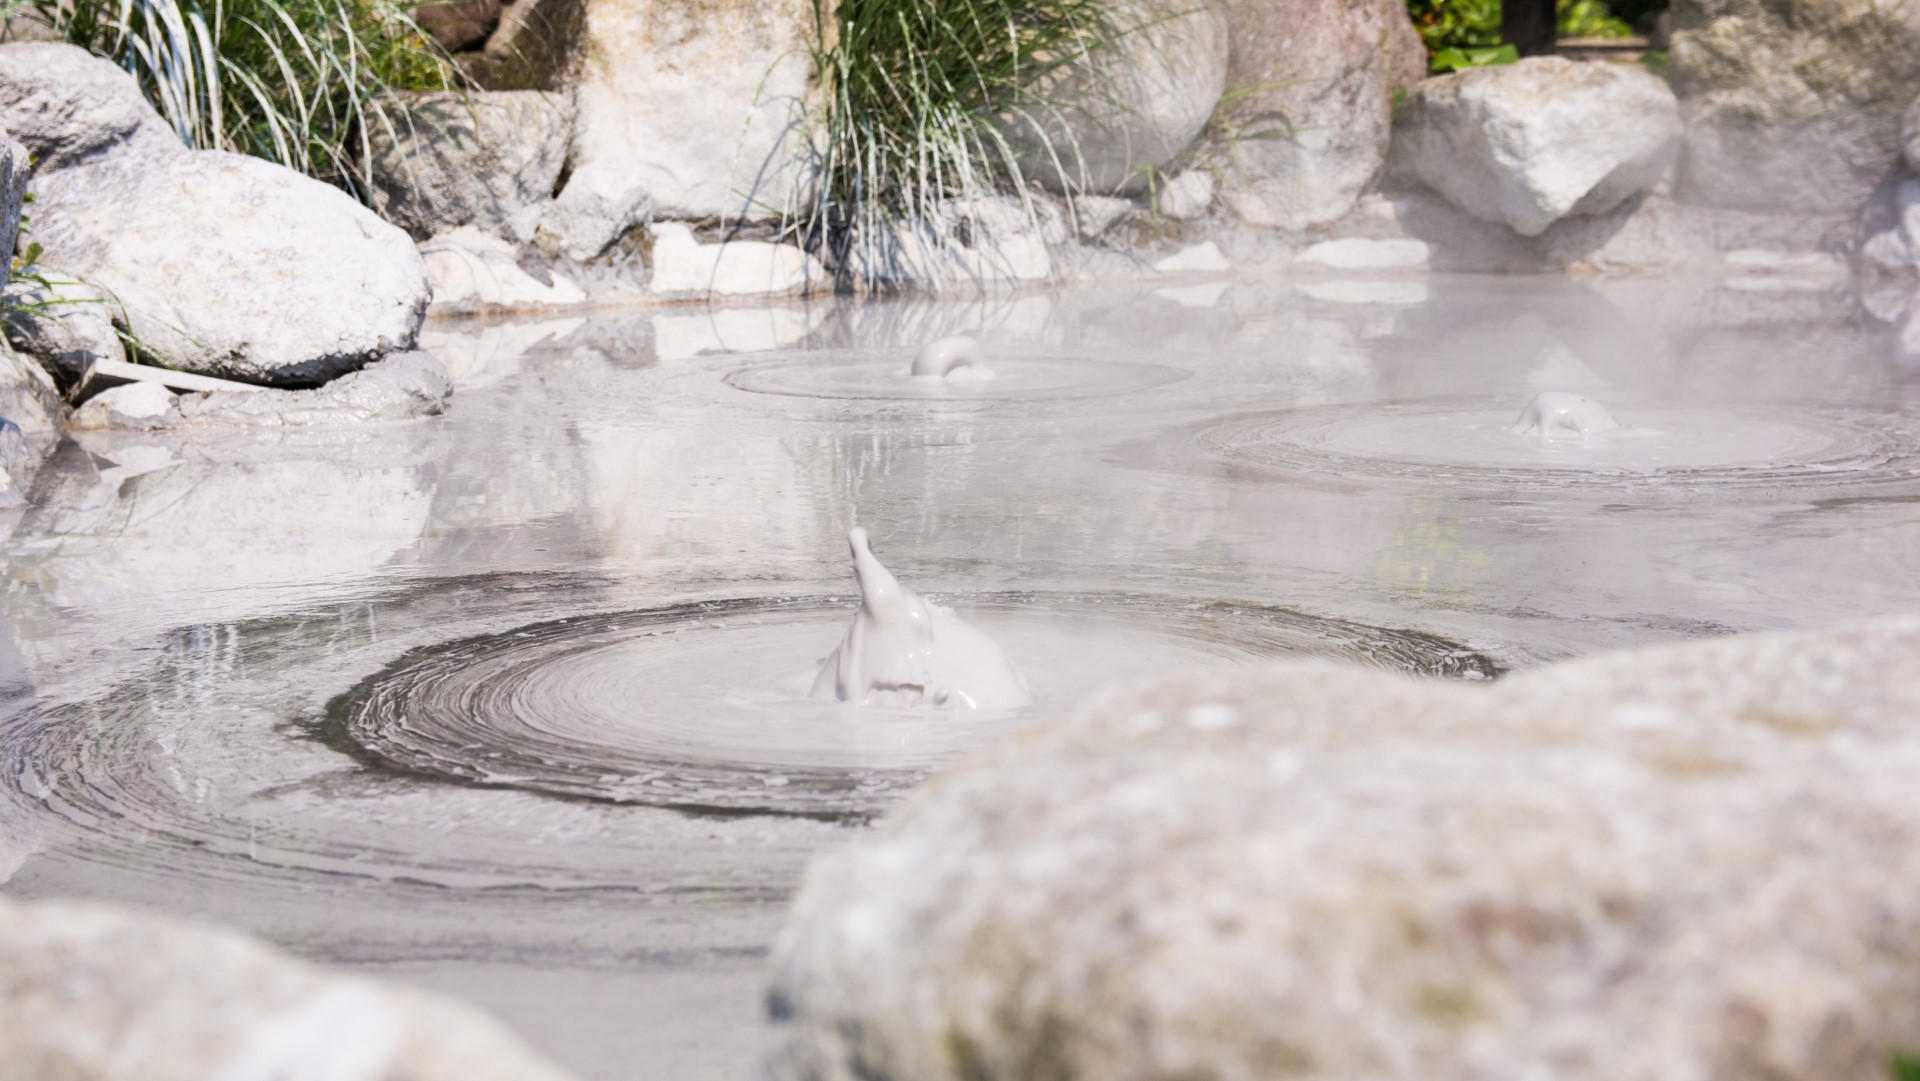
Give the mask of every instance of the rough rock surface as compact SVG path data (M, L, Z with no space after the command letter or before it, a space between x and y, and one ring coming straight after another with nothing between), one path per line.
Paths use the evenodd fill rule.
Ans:
M861 287L877 282L883 287L937 292L955 287L970 289L1049 280L1056 275L1054 250L1072 237L1073 228L1060 206L1037 200L1028 206L1011 197L993 197L967 201L955 200L935 208L920 220L892 224L882 236L855 239L843 263L830 268L841 283Z
M1238 96L1225 118L1214 155L1223 169L1221 198L1234 213L1251 224L1299 229L1335 220L1347 212L1381 169L1388 146L1392 99L1397 91L1418 81L1426 72L1425 51L1403 5L1395 0L1222 0L1232 31L1232 52L1227 87Z
M22 206L28 187L30 164L28 150L21 144L0 130L0 253L10 264L14 254L19 231Z
M541 214L551 199L564 165L571 121L569 104L564 96L536 91L476 92L461 94L449 92L410 95L406 114L411 126L374 134L375 210L419 239L469 225L524 243L532 238Z
M481 52L455 57L457 63L482 87L489 90L562 90L566 75L572 68L584 21L584 0L516 0L503 6L500 21Z
M0 124L34 153L32 239L44 246L43 265L107 292L124 311L130 332L160 358L183 370L264 382L314 382L352 370L385 353L411 347L429 297L424 272L410 239L336 189L260 159L184 148L140 97L129 76L110 63L63 44L0 45Z
M676 223L657 223L651 227L652 236L650 292L663 296L709 296L798 295L831 288L831 280L819 262L797 247L757 241L733 241L721 244L699 244L688 225Z
M776 951L772 1014L784 1025L771 1073L782 1079L1298 1079L1551 1077L1569 1081L1735 1078L1884 1081L1888 1060L1920 1031L1920 809L1912 794L1920 753L1920 619L1829 632L1730 638L1580 660L1486 685L1415 681L1314 662L1206 670L1116 692L936 778L870 837L816 862Z
M433 314L470 314L535 309L579 304L588 300L587 294L570 280L550 271L542 282L519 265L519 252L510 243L467 225L435 237L419 246L433 292Z
M1021 110L1002 119L999 126L1019 153L1022 172L1056 190L1102 194L1145 190L1150 170L1161 168L1183 153L1203 130L1227 84L1230 28L1218 8L1188 0L1135 0L1115 7L1113 15L1120 39L1079 69L1065 73L1041 91L1048 107Z
M1885 176L1902 152L1901 122L1920 86L1920 6L1871 0L1679 0L1674 5L1669 74L1686 122L1685 193L1723 206L1852 211Z
M147 431L171 428L180 420L179 396L157 382L134 382L107 389L91 397L75 411L70 426L79 430L100 429Z
M336 974L278 953L236 933L80 902L19 903L0 899L0 1073L10 1078L130 1081L169 1078L245 1079L273 1078L339 1081L564 1081L566 1074L529 1051L490 1018L435 996Z
M454 53L486 42L500 19L502 8L501 0L451 0L423 5L416 9L413 16L416 24L444 49Z
M49 367L79 378L97 360L125 360L125 347L114 325L119 315L117 307L99 289L34 268L27 268L34 276L9 281L4 290L5 333L11 344Z
M577 111L571 151L573 172L542 224L548 247L577 260L591 259L642 219L768 218L789 204L805 142L805 97L811 70L812 5L804 0L713 0L693 5L666 0L588 0L582 70L576 90Z
M1532 57L1514 64L1472 69L1424 81L1412 90L1396 115L1392 150L1396 173L1415 178L1476 218L1508 225L1523 236L1536 236L1565 216L1603 213L1667 178L1680 148L1681 126L1675 97L1660 78L1630 65L1576 62L1557 57Z
M34 361L0 343L0 417L25 432L53 432L59 429L64 412L55 385L46 370Z
M316 389L295 391L223 392L181 396L180 421L181 426L212 425L290 427L405 420L440 415L451 395L453 387L443 366L428 353L413 351L394 354Z

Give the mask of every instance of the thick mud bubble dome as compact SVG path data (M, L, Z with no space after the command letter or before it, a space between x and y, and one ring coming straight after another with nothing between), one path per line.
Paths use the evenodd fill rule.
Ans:
M1583 396L1565 391L1545 391L1535 396L1509 428L1513 433L1544 439L1578 439L1618 429L1622 426L1603 406Z
M1516 420L1510 404L1484 398L1401 401L1242 413L1182 429L1172 437L1143 446L1143 464L1187 470L1250 467L1308 482L1359 479L1403 479L1445 486L1623 492L1662 486L1698 491L1872 484L1920 477L1920 421L1897 410L1842 405L1617 403L1617 416L1577 395L1542 394Z
M413 651L334 702L329 711L333 740L412 773L596 799L686 808L837 816L878 812L950 757L1034 720L1034 709L890 709L811 698L823 647L846 628L847 597L721 600L554 620ZM1498 674L1497 663L1452 641L1418 632L1380 628L1273 607L1135 595L1024 592L946 596L947 603L1029 673L1035 707L1064 706L1102 685L1188 664L1289 655L1339 657L1401 672L1480 679Z
M982 364L979 342L970 335L954 335L931 341L918 352L907 374L917 378L934 378L965 382L993 379L995 374Z
M823 663L811 691L811 697L868 706L919 709L1017 709L1033 704L1030 686L990 638L960 620L953 610L931 603L900 584L872 553L866 529L855 527L848 536L852 560L861 591L861 602L841 643Z
M1189 371L1155 364L1041 354L1007 348L996 351L988 364L984 345L970 335L953 335L930 341L918 351L911 363L903 366L897 354L879 351L814 351L800 357L760 362L727 375L726 382L736 389L761 394L837 399L948 402L978 400L1029 400L1090 398L1137 393L1188 379Z

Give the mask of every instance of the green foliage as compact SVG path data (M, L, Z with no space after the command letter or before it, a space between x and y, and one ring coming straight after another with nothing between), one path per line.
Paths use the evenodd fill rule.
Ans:
M1574 38L1620 38L1632 36L1632 28L1625 22L1615 16L1603 0L1556 0L1558 36Z
M1893 1081L1920 1081L1920 1056L1908 1054L1896 1054L1893 1058L1890 1065L1890 1074Z
M404 122L386 97L390 89L444 89L453 83L453 67L393 0L11 0L6 9L45 23L69 42L113 61L132 73L162 116L189 146L256 155L364 194L370 154L369 132Z
M936 219L943 204L984 194L1004 183L1023 195L1027 189L1007 127L1031 123L1039 133L1051 115L1046 91L1121 34L1109 0L841 0L838 6L816 0L816 67L822 90L821 141L813 188L798 201L807 209L802 227L819 239L841 244L850 236L873 238L887 221ZM1051 148L1064 176L1074 175L1073 147Z
M1517 49L1509 43L1492 47L1444 48L1434 53L1431 59L1431 70L1436 73L1445 73L1471 68L1516 63L1520 57Z
M1444 50L1455 49L1465 53L1472 49L1501 45L1501 0L1407 0L1409 13L1432 55L1436 56ZM1625 22L1614 17L1605 0L1556 0L1558 34L1562 37L1623 37L1631 35L1632 30ZM1435 64L1435 72L1458 68L1442 68Z

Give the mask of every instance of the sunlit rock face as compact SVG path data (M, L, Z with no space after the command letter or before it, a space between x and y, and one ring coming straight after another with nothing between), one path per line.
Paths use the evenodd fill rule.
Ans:
M642 219L766 218L786 207L805 146L805 96L810 75L814 10L808 0L716 0L695 4L671 0L589 0L576 96L577 113L570 156L572 173L543 221L546 244L576 259L589 259Z
M1534 396L1508 430L1514 433L1544 439L1575 439L1619 428L1620 424L1603 406L1584 396L1562 391L1546 391Z
M811 691L812 697L834 699L861 705L908 708L1009 709L1030 705L1033 699L1026 681L988 637L959 619L951 610L931 603L900 584L872 553L865 529L855 528L848 538L862 601L843 641L825 661Z
M1223 131L1234 137L1222 153L1223 174L1218 198L1239 218L1256 225L1301 228L1332 221L1350 210L1381 168L1387 150L1393 95L1426 74L1425 51L1401 4L1381 0L1223 0L1231 32L1231 56L1226 86L1237 96L1223 119Z
M1583 1081L1752 1076L1880 1081L1892 1052L1911 1046L1920 990L1920 806L1911 797L1920 744L1920 620L1846 630L1717 640L1581 660L1482 685L1404 680L1315 662L1204 670L1117 691L931 781L870 838L816 861L776 952L772 1010L783 1031L770 1065L779 1079L1293 1077L1311 1079L1548 1076Z
M560 1069L530 1053L500 1026L472 1009L426 994L335 974L279 953L235 933L79 902L14 903L0 898L0 1068L9 1077L133 1081L151 1078L323 1078L338 1081L567 1081Z
M1852 212L1901 157L1901 119L1920 85L1920 8L1861 0L1677 0L1673 10L1674 29L1668 71L1686 123L1684 191L1696 199L1734 207Z
M1427 80L1413 90L1395 115L1393 152L1397 170L1418 179L1459 208L1480 219L1507 226L1523 236L1536 236L1564 217L1603 213L1666 179L1680 150L1681 124L1673 93L1659 77L1629 65L1580 63L1557 57L1532 57L1516 63L1468 70Z

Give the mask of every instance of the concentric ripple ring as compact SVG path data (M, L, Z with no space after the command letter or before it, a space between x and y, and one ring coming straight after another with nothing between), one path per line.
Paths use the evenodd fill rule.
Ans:
M987 360L992 378L959 380L910 376L905 362L897 358L883 359L871 355L841 356L827 355L752 365L728 374L727 384L751 393L836 399L918 401L930 404L1009 399L1036 400L1085 398L1138 393L1187 379L1191 373L1181 369L1146 363L1105 361L1070 357L1005 355Z
M557 620L415 650L335 701L329 712L334 734L395 767L439 777L602 800L691 808L836 816L874 811L898 798L944 759L1028 722L1027 712L888 711L805 699L818 657L831 648L851 603L843 597L784 598L741 598ZM1042 707L1064 705L1096 686L1149 670L1202 661L1288 655L1337 657L1410 673L1485 679L1498 673L1497 663L1445 639L1266 607L1124 595L1022 592L942 597L1001 643L1032 678Z
M1896 411L1832 405L1720 405L1711 409L1664 405L1614 407L1627 428L1583 441L1546 441L1509 432L1513 410L1484 399L1442 399L1242 413L1185 430L1178 438L1217 463L1294 475L1358 476L1507 489L1523 487L1618 489L1624 486L1686 489L1808 486L1911 479L1920 473L1920 425Z

